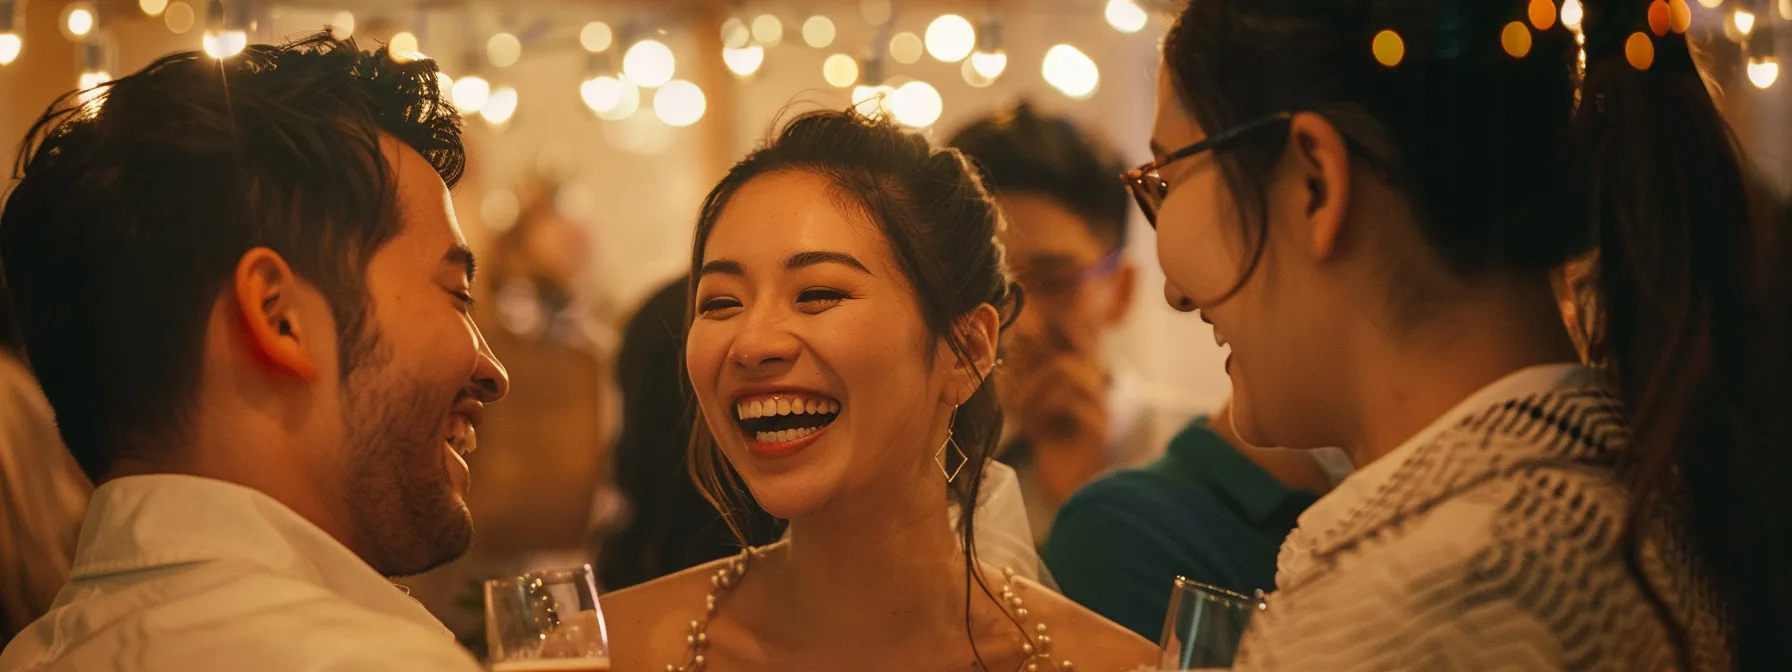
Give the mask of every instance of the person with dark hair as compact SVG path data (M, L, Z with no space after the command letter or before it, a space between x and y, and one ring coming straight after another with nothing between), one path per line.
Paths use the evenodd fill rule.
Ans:
M694 395L689 379L680 372L684 356L684 329L689 276L673 281L649 297L626 324L617 358L617 376L623 415L613 461L617 486L628 505L628 524L602 541L598 567L600 582L606 590L620 590L741 551L741 543L690 479L685 449L692 431ZM783 524L748 499L733 515L750 546L776 541Z
M1004 268L999 211L962 155L900 130L893 121L846 112L814 112L794 118L768 143L736 165L710 193L698 214L684 360L698 407L690 456L692 474L738 535L733 502L742 483L765 511L790 522L785 540L606 596L617 669L967 669L1072 669L1076 661L1130 668L1152 660L1152 644L1028 580L981 561L975 531L985 470L1001 431L1001 410L985 380L996 363L1000 334L1022 303ZM956 534L941 522L954 502L964 514Z
M385 577L417 574L463 553L472 533L463 453L471 452L483 405L503 397L509 381L469 315L473 259L455 222L448 194L464 167L459 116L438 91L434 62L360 49L323 33L280 46L254 45L226 60L191 51L164 56L135 74L59 99L33 127L18 165L19 179L0 215L0 254L28 355L74 459L96 484L71 573L56 605L0 653L0 670L351 669L477 670L441 624Z
M77 536L92 486L73 461L57 435L54 416L23 356L22 345L4 291L0 291L0 647L49 609L62 585L67 581Z
M1112 179L1124 169L1113 151L1067 118L1043 115L1024 102L968 124L947 142L971 160L1001 208L1008 227L999 235L1017 279L1028 298L1028 309L1018 316L996 377L998 396L1007 419L1000 459L1017 467L1036 543L1044 543L1058 509L1072 493L1105 471L1143 464L1162 454L1170 438L1199 411L1195 404L1107 361L1103 347L1104 336L1122 324L1131 310L1137 270L1125 256L1128 200L1125 190Z
M1201 315L1229 345L1233 424L1254 445L1344 447L1359 469L1304 513L1279 554L1276 591L1245 633L1234 669L1792 670L1792 573L1792 452L1787 451L1784 304L1773 296L1772 238L1754 213L1748 171L1689 51L1685 29L1637 0L1583 0L1585 21L1570 26L1517 0L1382 0L1370 2L1191 0L1165 38L1150 162L1126 176L1141 207L1156 226L1169 304ZM1597 309L1583 367L1552 292L1551 270L1596 248Z

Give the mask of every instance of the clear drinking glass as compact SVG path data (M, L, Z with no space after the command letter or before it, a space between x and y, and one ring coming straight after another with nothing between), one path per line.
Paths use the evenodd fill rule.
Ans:
M1231 666L1240 640L1253 614L1265 608L1262 590L1250 596L1177 576L1160 642L1160 669L1177 671L1207 668L1225 668Z
M606 672L611 669L606 628L598 601L594 572L589 564L577 568L527 573L513 578L490 580L485 583L485 611L490 664L493 672Z

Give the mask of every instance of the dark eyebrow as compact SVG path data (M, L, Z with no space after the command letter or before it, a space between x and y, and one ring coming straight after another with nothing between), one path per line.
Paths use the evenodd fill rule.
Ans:
M713 274L722 274L738 276L745 276L744 267L738 262L727 260L714 260L705 263L698 273L698 278Z
M476 259L472 250L465 245L457 243L448 250L440 262L447 265L464 265L467 281L472 284L476 271Z
M797 270L825 263L833 263L843 265L857 270L868 275L873 275L864 264L851 255L846 253L822 251L811 251L794 254L786 260L785 265L786 270Z

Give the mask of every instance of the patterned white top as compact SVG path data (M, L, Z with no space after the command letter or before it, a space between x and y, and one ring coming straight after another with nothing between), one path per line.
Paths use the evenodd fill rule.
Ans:
M1245 636L1234 669L1399 670L1403 669L1662 670L1680 666L1672 638L1623 560L1622 535L1631 500L1622 475L1631 434L1619 402L1588 368L1561 365L1526 369L1486 387L1411 440L1350 478L1309 510L1284 546L1278 565L1278 589ZM1694 670L1730 670L1730 643L1720 606L1667 523L1658 522L1645 530L1644 571L1683 630Z

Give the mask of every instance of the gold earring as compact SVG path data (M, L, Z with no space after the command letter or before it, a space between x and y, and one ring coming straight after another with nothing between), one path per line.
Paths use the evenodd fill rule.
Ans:
M934 458L942 473L948 483L952 483L968 461L968 456L956 443L953 434L952 426L955 422L957 407L955 407L950 417L948 425L948 434L945 441L936 452ZM956 468L948 470L946 464L946 451L949 446L957 455L959 462Z

